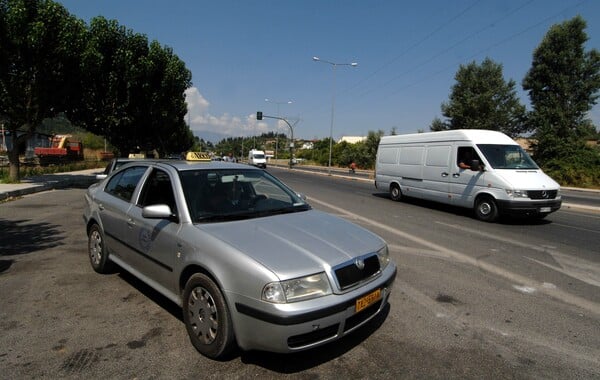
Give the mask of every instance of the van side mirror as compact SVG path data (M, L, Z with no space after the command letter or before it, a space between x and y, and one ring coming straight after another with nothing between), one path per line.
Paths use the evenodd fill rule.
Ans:
M470 167L472 171L479 171L480 169L480 164L479 160L472 160Z

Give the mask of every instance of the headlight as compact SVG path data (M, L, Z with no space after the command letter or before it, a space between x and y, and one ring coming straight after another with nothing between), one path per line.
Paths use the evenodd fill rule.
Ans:
M287 303L294 302L316 298L331 294L331 288L328 280L326 274L323 272L317 274L285 281L269 283L263 288L262 295L262 300L273 303Z
M377 254L379 261L380 265L380 269L383 271L390 261L389 254L388 246L386 244L384 247L377 252Z
M514 190L506 189L507 194L511 197L518 198L528 198L528 192L525 190Z

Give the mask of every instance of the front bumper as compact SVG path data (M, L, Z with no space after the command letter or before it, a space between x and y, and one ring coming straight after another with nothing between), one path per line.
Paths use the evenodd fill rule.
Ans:
M526 216L548 214L556 211L560 209L563 200L557 199L559 200L530 201L499 200L497 202L500 213L504 215L522 215Z
M304 350L322 345L340 338L350 333L363 325L385 309L397 271L395 264L391 263L376 280L345 294L339 295L332 295L309 301L280 305L267 305L271 310L265 310L255 306L251 306L241 300L234 302L234 309L232 314L237 342L240 347L245 350L255 349L273 352L286 353ZM355 311L356 300L378 289L381 289L381 298L376 302L360 312ZM305 309L302 304L308 305Z

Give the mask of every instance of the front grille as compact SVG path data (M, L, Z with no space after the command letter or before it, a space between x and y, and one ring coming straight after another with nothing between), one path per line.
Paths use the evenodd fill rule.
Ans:
M346 289L370 277L379 272L380 268L379 260L376 254L363 259L364 265L361 270L355 261L349 262L334 270L340 289Z
M555 199L557 195L557 190L530 190L526 193L528 193L529 198L534 200L547 199Z

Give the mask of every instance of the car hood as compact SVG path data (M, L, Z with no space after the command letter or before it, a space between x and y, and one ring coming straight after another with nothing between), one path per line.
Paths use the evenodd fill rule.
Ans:
M238 221L197 225L198 228L249 256L276 274L282 279L292 278L322 271L358 256L375 252L384 246L385 242L378 236L361 227L337 217L315 210Z

